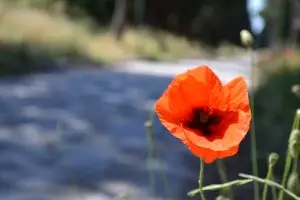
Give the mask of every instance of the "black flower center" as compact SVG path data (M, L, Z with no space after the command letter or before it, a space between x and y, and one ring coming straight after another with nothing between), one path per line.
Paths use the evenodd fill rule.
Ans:
M212 129L211 131L212 126L216 125L220 123L220 115L218 115L214 109L207 107L199 107L201 108L197 108L193 109L191 118L190 119L186 124L186 125L188 128L201 131L205 136L209 136L212 135Z

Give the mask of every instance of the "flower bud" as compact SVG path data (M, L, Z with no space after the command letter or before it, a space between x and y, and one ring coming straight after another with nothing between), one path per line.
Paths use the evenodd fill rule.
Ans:
M152 126L152 122L149 120L145 122L144 125L146 128L151 128Z
M293 158L295 158L299 157L300 153L300 131L298 130L293 130L290 136L289 141L289 152Z
M252 47L253 41L253 37L251 33L247 30L243 29L240 33L240 37L242 44L246 47Z
M298 96L300 96L300 85L298 84L294 84L291 89L292 93L293 93Z
M296 194L299 194L300 192L300 181L298 173L292 172L289 177L288 180L287 185L287 189L291 191Z
M279 158L279 155L276 153L272 153L269 155L269 159L268 162L269 166L273 167L277 162Z

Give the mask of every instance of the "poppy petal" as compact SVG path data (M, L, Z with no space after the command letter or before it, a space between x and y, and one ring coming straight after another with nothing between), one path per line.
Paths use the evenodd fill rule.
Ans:
M222 139L223 138L212 140L214 141L205 140L205 138L198 135L192 132L191 132L184 130L186 142L186 144L191 152L196 156L202 159L208 164L212 162L217 159L228 157L234 155L238 152L239 143L235 145L231 145L233 144L227 140L228 136L226 140Z
M199 82L195 79L192 77L188 77L184 82L180 84L180 89L181 93L178 95L182 95L182 96L186 102L187 103L189 104L191 108L200 107L208 104L208 97L209 97L207 88L206 87L203 83Z
M219 159L224 158L231 156L236 155L239 149L239 146L234 146L228 149L223 151L219 151L218 159L219 157Z
M242 77L238 77L228 82L224 87L224 89L228 99L229 109L241 109L245 112L250 112L249 101L248 92L248 88L245 79Z
M205 145L201 146L195 145L194 141L191 140L186 136L190 135L191 131L185 130L184 129L184 133L186 137L186 139L185 143L189 150L196 156L202 159L207 164L211 163L215 160L217 159L218 155L217 151L211 149L206 147ZM205 138L201 138L203 141L203 143L207 143L207 141L205 141Z
M214 72L207 66L203 65L187 71L188 76L190 76L194 77L197 81L201 82L208 87L214 92L216 92L213 90L217 90L217 91L222 88L222 84L220 80Z
M217 108L221 105L223 97L223 91L222 89L223 87L221 82L217 75L207 66L203 65L188 71L187 74L192 77L196 80L206 86L206 90L210 92L207 94L208 98L208 100L207 104L208 104L212 107Z
M190 112L190 105L183 99L182 95L180 95L181 90L180 86L180 82L184 81L187 77L183 74L182 74L180 75L179 75L171 82L169 86L160 98L156 101L155 108L158 117L164 126L176 137L181 139L183 136L182 131L179 131L182 120L188 116Z
M224 133L224 137L223 139L224 143L227 143L231 145L229 146L235 146L240 144L240 143L244 138L248 132L250 125L251 118L249 114L244 112L239 112L238 117L238 121L236 122L233 121L227 128Z
M222 121L215 130L215 133L209 138L197 132L193 131L185 130L189 133L184 135L190 142L199 147L206 147L206 148L218 151L223 151L228 149L234 146L238 145L245 136L249 128L250 120L246 113L242 112L230 112L225 115Z

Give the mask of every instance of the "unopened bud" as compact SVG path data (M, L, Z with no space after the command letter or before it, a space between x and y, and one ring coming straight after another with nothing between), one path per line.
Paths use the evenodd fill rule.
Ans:
M298 130L293 130L290 136L289 141L289 152L293 158L295 158L299 157L300 153L300 131Z
M291 90L294 94L299 95L300 93L300 85L298 84L294 84L291 89Z
M291 191L296 194L299 194L300 192L300 181L298 173L292 172L289 177L288 180L287 185L287 189Z
M148 121L145 122L144 125L146 128L151 128L152 126L152 122L148 120Z
M299 97L300 99L300 85L298 84L294 84L291 88L291 92L295 94L295 96Z
M253 41L253 37L251 33L247 30L243 29L240 33L240 37L242 44L246 47L252 47Z
M279 155L276 153L272 153L269 155L269 159L268 162L269 166L273 167L277 162L279 158Z

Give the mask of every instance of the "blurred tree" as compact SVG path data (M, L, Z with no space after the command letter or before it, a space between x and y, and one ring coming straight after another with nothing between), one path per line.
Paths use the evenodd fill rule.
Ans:
M275 50L281 50L285 45L290 44L294 41L295 33L293 33L293 26L294 16L297 12L297 8L296 4L298 0L268 0L267 6L260 14L264 19L266 23L265 30L268 34L268 40L269 46Z
M68 6L69 14L76 16L83 15L79 13L86 13L96 21L101 27L108 26L117 33L122 33L123 28L125 23L120 16L126 16L126 23L132 26L149 26L155 29L159 29L190 38L197 41L201 41L214 46L218 45L223 41L228 41L236 44L240 44L239 33L241 29L251 29L249 15L247 9L247 0L184 0L126 0L126 3L119 0L63 0L68 2ZM128 8L123 10L124 6Z
M117 40L120 40L123 34L126 20L127 8L127 0L115 0L115 6L111 23L110 28L112 32L116 37Z
M278 24L279 20L280 2L282 0L268 0L266 8L262 10L260 14L263 17L266 24L265 25L265 32L267 33L268 43L270 47L275 48L279 45L280 37L280 30Z
M288 41L288 37L290 33L291 28L292 14L292 4L293 0L281 0L280 9L280 21L279 25L280 37L283 43L285 43Z
M141 25L144 21L145 7L145 1L147 0L135 0L134 3L134 14L135 22L137 25Z
M289 41L292 47L296 47L297 45L300 41L297 40L299 40L300 26L300 11L299 13L300 7L300 0L290 0L292 1L291 4L291 24L290 28Z

